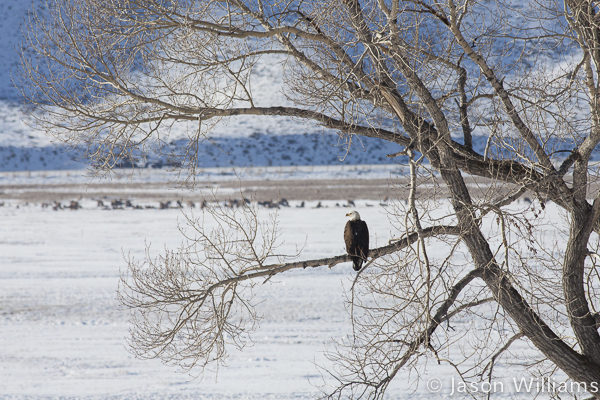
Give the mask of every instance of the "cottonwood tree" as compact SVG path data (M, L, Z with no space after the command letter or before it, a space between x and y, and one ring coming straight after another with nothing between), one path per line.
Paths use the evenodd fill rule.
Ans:
M87 157L96 167L110 169L120 158L142 154L148 146L167 146L170 127L188 121L188 139L180 152L183 167L193 172L196 146L219 120L233 116L284 116L316 123L338 132L352 151L352 143L361 136L382 139L411 158L410 198L406 207L400 201L389 214L398 239L386 246L370 250L369 266L357 278L350 297L354 337L340 343L329 355L336 365L330 368L338 384L328 395L379 398L401 369L419 370L429 358L446 364L466 381L484 382L494 377L496 361L511 362L510 347L519 341L534 348L528 366L563 373L592 392L600 379L600 349L597 257L600 199L593 185L597 169L590 163L600 139L600 28L597 2L580 0L509 2L390 0L294 1L264 0L49 0L29 18L22 53L20 87L40 125L61 140L87 149ZM249 292L253 283L294 268L332 266L350 260L345 254L327 259L291 262L275 258L276 223L261 224L253 207L232 211L217 207L211 209L221 228L208 233L195 218L189 246L159 258L131 263L120 284L121 301L133 311L132 350L142 357L154 357L194 370L222 361L231 347L242 347L256 325L256 313ZM262 106L252 90L253 67L264 60L278 63L285 79L284 91L293 106ZM539 209L551 201L563 210L566 228L550 242L542 240ZM515 201L525 194L534 199L535 211L519 210ZM435 213L440 197L448 197L452 206L443 219ZM440 260L427 248L442 242L449 250ZM476 321L477 328L455 324L453 320L466 315ZM477 177L480 187L467 184ZM450 351L458 343L461 351Z

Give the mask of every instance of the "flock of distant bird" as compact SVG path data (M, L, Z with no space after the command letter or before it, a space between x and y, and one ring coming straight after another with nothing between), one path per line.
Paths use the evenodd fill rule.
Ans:
M158 205L144 205L134 204L131 200L115 199L110 201L104 200L96 200L97 207L105 210L134 209L172 209L183 208L184 204L182 200L170 201L159 201ZM51 208L56 211L61 210L77 210L83 208L80 203L80 199L63 203L56 201L49 203L46 202L42 203L42 208ZM271 209L291 206L287 199L283 198L276 201L270 200L257 202L258 206ZM242 206L248 205L252 202L246 198L240 199L226 199L221 204L227 208L238 208ZM207 207L209 203L205 200L195 202L190 200L184 203L189 208L198 208L203 209ZM335 207L355 207L355 202L348 199L346 204L335 203ZM316 206L312 207L316 209L330 207L319 201ZM294 207L299 208L305 208L306 202L302 201ZM387 206L387 197L380 205ZM367 203L366 207L372 207L373 205ZM4 205L3 202L0 206Z
M135 205L129 200L116 199L111 201L97 200L97 207L107 210L114 209L124 209L128 208L135 209L172 209L183 208L183 202L180 200L173 201L159 202L158 206L148 205ZM72 200L64 204L58 201L50 203L44 202L41 204L42 208L51 208L56 211L59 210L77 210L83 208L80 204L80 199L78 200ZM272 208L291 207L287 200L284 198L277 201L270 200L258 202L259 206L272 209ZM228 208L238 208L242 206L250 204L250 200L245 197L240 200L236 199L227 199L223 201L223 205ZM209 205L205 199L199 202L189 201L185 203L189 208L198 208L203 209ZM348 199L346 204L335 203L335 207L355 207L355 202ZM322 204L320 200L315 207L311 207L315 209L330 207ZM385 197L379 205L385 207L388 205L388 197ZM307 204L303 201L294 207L298 208L304 208ZM526 203L530 204L532 200L526 196L521 199ZM373 207L372 204L366 203L365 207ZM0 203L0 207L6 206L4 201Z

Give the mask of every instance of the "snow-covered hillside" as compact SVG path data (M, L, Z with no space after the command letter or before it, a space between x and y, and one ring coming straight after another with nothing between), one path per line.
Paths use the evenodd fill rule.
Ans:
M400 147L375 139L355 140L349 154L335 133L310 123L306 124L286 118L249 116L244 118L231 118L216 126L207 140L199 145L199 163L200 167L323 165L388 164L406 161L399 159L390 159L385 156L398 151ZM23 113L18 103L18 92L12 83L19 61L17 48L22 40L21 26L32 6L32 2L20 0L1 0L0 5L0 92L0 171L53 170L84 169L87 165L76 160L78 152L55 143L43 132L35 130L33 122ZM277 71L279 66L270 59L256 67L252 94L261 100L258 106L279 105L292 105L282 92L282 80ZM172 162L168 158L150 154L146 161L139 161L138 166L162 167ZM186 130L196 128L182 123L171 132L171 140L179 141L186 136Z
M198 146L198 166L202 168L328 165L364 165L406 163L406 157L391 158L385 157L400 150L398 145L371 138L354 139L349 152L344 139L340 139L335 132L325 129L312 122L282 117L243 116L225 119L216 125ZM19 63L17 48L22 41L21 25L26 20L30 7L39 6L42 1L0 0L0 94L0 171L66 170L88 168L87 164L81 161L82 148L71 148L56 142L44 132L36 129L34 121L25 114L19 104L18 92L12 81ZM263 58L253 69L252 90L256 106L295 106L286 96L278 58ZM167 132L161 132L161 139L167 143L168 150L176 154L182 152L190 133L197 129L197 124L189 123L174 124ZM174 158L151 150L135 161L136 166L157 168L168 167L179 162ZM476 136L474 140L475 150L483 154L487 141L486 137ZM489 150L494 154L499 151L492 145ZM591 159L600 160L597 152ZM125 163L121 167L128 167L132 165ZM555 150L560 150L562 146L558 145Z
M13 86L11 80L11 73L18 64L19 58L16 49L22 37L20 26L21 21L26 17L27 11L31 5L31 1L13 0L2 0L0 3L0 99L4 101L9 100L15 100L17 96L17 91Z
M215 127L206 141L199 145L199 167L323 165L384 164L396 163L403 160L386 158L387 154L397 152L400 147L375 139L355 140L349 155L335 133L310 123L303 123L280 117L251 117L233 118L224 121ZM21 24L26 20L32 2L19 0L1 0L0 5L0 92L0 171L53 170L82 169L88 166L77 160L79 151L53 142L45 133L34 129L35 124L22 111L18 103L18 92L12 83L19 61L17 49L22 40ZM272 60L267 60L256 67L253 83L253 93L260 101L257 106L280 105L293 105L283 94L281 76L277 73L279 66ZM187 129L196 129L186 124L180 124L170 131L171 144L175 151L183 138L187 137ZM146 160L138 162L138 166L157 167L168 166L173 160L150 153Z

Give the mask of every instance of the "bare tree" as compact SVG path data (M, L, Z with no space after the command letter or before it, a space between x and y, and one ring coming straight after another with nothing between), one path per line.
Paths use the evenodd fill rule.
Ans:
M42 126L66 143L86 146L91 161L104 168L151 145L167 145L169 128L183 120L196 124L182 153L182 166L193 169L197 159L194 148L216 122L225 117L249 115L298 117L338 131L350 146L357 135L377 138L406 147L403 153L411 156L410 202L405 209L399 202L389 221L398 228L398 241L370 252L370 264L353 289L355 336L330 355L339 364L338 387L330 396L380 397L401 368L415 368L428 356L447 363L466 380L490 380L495 362L516 340L528 341L539 354L532 364L560 370L595 394L600 376L600 350L597 257L600 199L593 185L597 169L589 163L600 140L600 32L597 2L574 0L560 2L384 1L286 1L48 0L46 9L31 15L22 52L21 89ZM135 314L132 346L141 356L156 357L191 368L223 359L228 344L240 346L255 322L251 300L244 296L250 282L298 267L333 266L349 259L344 255L322 260L265 263L273 254L270 242L263 248L256 243L257 221L248 218L249 228L232 216L223 216L222 221L246 236L229 243L221 233L214 239L199 228L198 247L139 265L133 262L123 279L122 300ZM286 79L285 91L295 107L262 107L252 93L252 66L266 56L279 61ZM535 196L538 208L551 201L563 209L568 230L552 244L539 241L537 219L507 207L525 193ZM466 312L481 319L484 334L460 360L449 359L446 350L463 332L451 334L441 326ZM449 196L452 207L443 221L432 213L440 196ZM427 251L428 243L448 243L448 257L434 260ZM465 181L470 175L487 179L484 188L470 189ZM417 199L414 193L423 182L433 183L430 193ZM385 298L386 307L371 307L368 296ZM483 151L474 145L474 137L488 138Z

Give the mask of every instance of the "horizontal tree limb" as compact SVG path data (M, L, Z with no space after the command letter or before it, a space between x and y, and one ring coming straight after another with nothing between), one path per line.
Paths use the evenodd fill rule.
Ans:
M351 261L351 257L346 254L333 257L320 259L268 265L257 268L252 272L236 276L216 282L196 295L196 299L192 300L194 302L203 300L218 287L253 279L261 277L267 277L267 279L275 275L292 269L303 268L314 268L322 266L328 266L331 268L338 264ZM392 244L378 248L369 250L369 258L373 260L388 254L392 254L409 246L417 241L419 236L415 231L400 240ZM434 226L423 229L421 234L424 238L442 235L461 235L460 228L453 226Z

